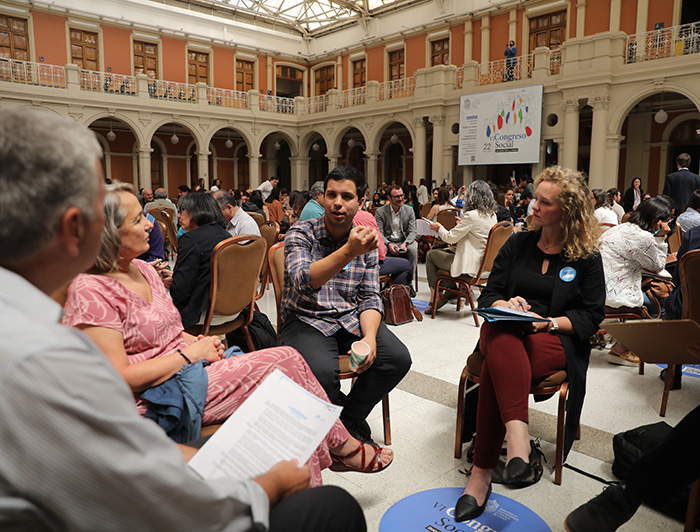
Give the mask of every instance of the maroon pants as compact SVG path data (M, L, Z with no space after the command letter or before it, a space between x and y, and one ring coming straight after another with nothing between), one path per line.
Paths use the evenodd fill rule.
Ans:
M545 332L531 334L523 332L522 325L502 323L483 323L480 334L480 351L485 358L481 371L476 426L477 433L474 462L477 467L491 469L496 467L505 434L505 422L519 420L528 423L528 398L532 383L540 381L546 377L566 368L566 358L564 349L558 336Z

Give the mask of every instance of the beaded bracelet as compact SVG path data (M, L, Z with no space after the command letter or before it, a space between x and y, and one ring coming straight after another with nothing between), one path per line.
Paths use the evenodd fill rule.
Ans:
M182 350L178 348L177 351L187 362L188 364L192 364L191 360L186 356Z

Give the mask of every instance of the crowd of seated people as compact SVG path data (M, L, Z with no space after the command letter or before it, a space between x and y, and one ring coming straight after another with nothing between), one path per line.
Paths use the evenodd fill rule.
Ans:
M148 231L151 227L129 185L109 185L104 201L105 227L97 258L89 273L77 276L69 288L63 323L81 330L92 339L123 377L134 394L139 413L146 414L150 403L142 397L148 390L174 378L183 367L206 361L206 396L201 421L205 426L226 420L274 369L279 369L293 380L318 397L326 400L326 395L306 363L294 349L281 347L257 351L240 356L224 357L221 340L217 337L195 337L183 331L183 309L176 308L179 297L169 298L166 287L155 269L137 258L148 245ZM365 445L351 437L341 423L337 422L310 460L312 485L321 484L320 470L331 465L333 457L347 457L347 465L357 470L370 472L384 468L393 458L391 450L375 448L354 452ZM183 238L208 227L212 235L202 237L202 241L229 238L228 233L218 221L196 226L189 225L189 213L222 217L218 204L209 194L192 194L180 202L181 218L188 230ZM177 290L196 289L198 283L209 284L198 273L189 285L182 285ZM178 258L172 280L171 292L178 282ZM365 453L372 453L373 461L364 460ZM200 261L200 253L193 253L196 261ZM208 199L212 205L201 202Z
M516 487L528 484L534 474L528 426L528 396L531 383L565 368L570 382L564 452L570 451L583 405L591 336L598 330L606 306L642 306L641 271L659 273L666 265L667 251L662 238L667 235L674 207L663 195L645 200L639 187L633 187L633 215L618 226L619 191L589 190L581 174L559 167L549 167L533 181L526 177L514 188L494 188L482 180L460 188L453 184L436 187L430 195L425 182L383 185L371 197L361 172L340 166L306 192L283 190L274 185L268 190L227 191L218 179L208 191L201 179L194 191L180 187L176 206L162 189L143 189L138 197L129 184L109 184L102 203L105 222L96 259L88 272L75 277L69 289L63 323L89 336L130 387L138 414L149 416L151 391L178 380L184 372L200 371L204 378L202 425L218 424L228 418L274 369L279 369L315 396L343 405L343 413L309 461L311 486L320 486L322 468L378 473L393 461L393 451L376 446L366 421L369 412L407 373L412 362L407 348L383 323L378 277L385 272L397 283L412 286L417 262L415 226L422 206L434 199L428 218L434 221L441 210L458 207L460 211L455 227L449 231L435 221L429 224L442 242L455 247L432 249L426 255L427 284L433 292L439 268L454 276L476 274L490 230L500 219L528 222L527 231L515 231L501 249L479 300L479 307L496 306L529 311L546 320L524 326L486 323L481 326L478 348L485 359L480 378L474 468L455 510L456 520L474 519L483 512L491 492L491 474L507 435L507 459L503 483ZM219 337L191 336L184 329L202 323L209 302L212 251L219 242L240 234L261 234L248 212L256 212L288 229L285 239L285 284L279 347L229 357ZM173 208L180 228L177 257L172 272L159 251L157 224L145 212L149 207ZM358 379L347 396L339 391L339 358L358 339L370 345L370 357L357 369ZM639 360L622 346L613 346L608 359L635 365ZM691 223L700 209L692 197L684 214ZM616 225L599 237L598 222ZM439 293L435 305L440 308L448 299ZM215 316L212 323L231 320L232 316ZM688 226L686 245L697 234Z

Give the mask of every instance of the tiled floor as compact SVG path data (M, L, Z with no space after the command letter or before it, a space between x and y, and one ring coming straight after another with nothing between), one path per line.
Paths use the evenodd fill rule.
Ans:
M423 321L391 328L408 347L413 359L411 372L390 395L394 463L385 471L374 474L324 472L324 482L344 487L356 497L364 509L370 532L378 531L381 518L391 505L410 494L433 488L464 486L466 479L459 471L465 467L466 461L453 458L456 394L457 385L466 357L472 350L479 335L469 311L456 312L453 304L447 304L432 321L427 315ZM575 443L567 463L607 479L616 480L611 471L613 434L662 419L658 415L663 385L658 378L659 368L647 366L645 376L638 375L637 368L614 366L605 361L603 352L594 350L591 357L586 398L582 415L582 440ZM495 490L531 508L555 531L563 531L563 520L567 513L601 491L603 484L565 468L561 487L554 484L550 464L554 463L556 399L537 403L531 402L531 436L542 438L542 447L546 455L545 474L538 484L522 490L512 490L495 484ZM671 392L665 421L674 425L697 404L700 393L700 379L684 377L682 390ZM683 529L682 524L643 506L622 531L670 531ZM382 440L381 406L377 406L369 419L376 441ZM420 284L417 299L428 300L429 294L423 264L419 266ZM274 299L270 291L261 302L261 308L275 322Z

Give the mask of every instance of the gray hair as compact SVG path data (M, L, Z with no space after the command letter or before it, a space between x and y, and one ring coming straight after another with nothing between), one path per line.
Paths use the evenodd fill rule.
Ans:
M495 212L497 208L497 204L494 198L493 193L490 187L485 181L477 180L470 184L466 191L463 203L463 213L472 210L477 210L480 215L485 216L489 216Z
M156 199L167 199L168 197L167 191L163 188L159 188L155 190L154 194Z
M91 221L96 214L95 207L99 184L96 174L96 165L102 155L102 150L93 132L72 120L44 110L23 107L0 110L0 209L0 263L5 264L25 259L45 247L54 237L62 216L71 207L76 207Z
M315 200L318 195L324 193L324 181L315 181L310 188L309 193L310 199L314 199Z
M135 190L133 186L127 183L115 182L106 186L104 202L105 224L102 232L100 248L90 273L107 273L116 271L119 254L121 247L120 230L127 214L121 205L120 193L125 192L130 193L135 195Z
M230 192L222 190L214 192L214 196L223 212L226 208L229 203L233 207L238 206L238 202Z

